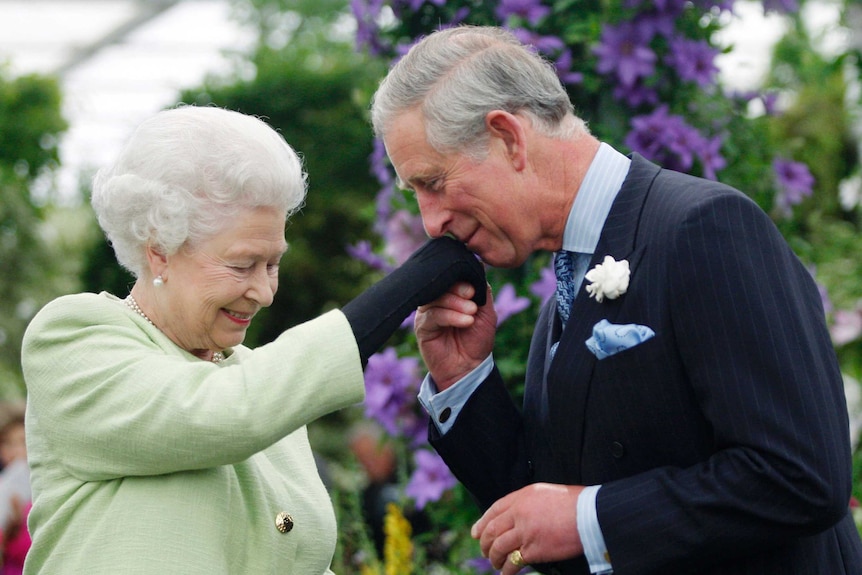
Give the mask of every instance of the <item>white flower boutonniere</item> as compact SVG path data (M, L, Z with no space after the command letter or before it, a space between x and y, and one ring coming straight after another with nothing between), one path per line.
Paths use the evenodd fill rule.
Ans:
M587 291L598 302L602 302L604 298L615 299L626 292L629 285L630 275L629 261L625 260L617 261L611 256L605 256L603 262L586 273L585 278L591 283L585 287Z

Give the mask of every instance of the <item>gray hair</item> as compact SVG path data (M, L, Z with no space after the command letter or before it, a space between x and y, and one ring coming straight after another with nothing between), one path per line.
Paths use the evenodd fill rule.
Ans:
M429 145L442 152L464 152L479 159L483 158L487 150L488 135L484 118L493 109L526 115L537 131L549 137L564 139L587 131L585 123L574 115L573 106L551 63L523 44L511 33L502 28L490 27L459 26L432 33L413 46L407 54L394 65L380 85L372 101L371 114L375 136L384 137L395 117L421 105Z
M101 227L114 250L119 263L137 278L147 270L146 248L148 244L169 256L184 247L191 247L218 234L239 208L272 207L291 215L302 206L305 198L307 177L300 158L277 132L258 118L215 107L182 106L160 112L142 123L135 131L112 166L99 170L94 179L91 202Z

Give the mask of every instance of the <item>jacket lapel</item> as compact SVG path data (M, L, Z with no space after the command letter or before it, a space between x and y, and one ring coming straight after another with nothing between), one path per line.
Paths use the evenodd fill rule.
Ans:
M586 280L577 291L569 322L565 329L555 356L547 370L547 381L550 428L558 431L553 434L552 443L567 477L574 481L580 480L580 466L587 402L592 373L597 360L584 343L592 334L592 327L603 318L614 324L625 294L615 300L606 299L601 303L590 297L585 288ZM628 259L632 276L635 272L644 248L635 245L642 209L650 187L660 168L633 154L630 170L612 206L588 270L601 262L608 254L616 260Z

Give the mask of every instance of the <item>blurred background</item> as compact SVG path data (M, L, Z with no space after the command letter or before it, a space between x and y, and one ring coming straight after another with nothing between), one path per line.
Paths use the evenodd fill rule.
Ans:
M180 91L200 85L207 76L253 76L256 70L247 62L258 40L258 30L247 19L255 6L230 0L0 0L0 61L5 62L7 73L14 77L31 73L58 76L63 97L62 108L68 127L59 142L60 162L53 184L65 201L79 201L81 182L92 169L108 163L131 129L149 114L176 102ZM741 88L757 87L768 69L771 48L788 26L779 14L765 14L758 2L738 3L735 16L721 33L721 40L735 48L717 60L729 85ZM833 31L840 15L839 3L817 2L805 7L813 28ZM355 34L356 23L346 13L335 28L343 40Z
M343 304L405 257L423 238L414 204L393 188L391 174L372 136L367 113L370 96L392 59L420 35L443 23L505 23L546 47L579 110L597 136L623 151L636 151L668 167L718 179L745 191L766 210L820 285L826 316L845 378L854 447L862 424L862 226L861 0L737 0L646 3L638 0L521 0L0 0L0 401L19 402L27 398L20 370L20 344L26 325L40 307L61 294L82 291L128 293L132 279L117 264L87 205L93 171L110 162L135 125L154 112L181 103L217 105L266 118L303 157L309 174L308 204L289 223L279 291L272 307L258 315L245 343L253 347L269 341L286 328ZM386 573L475 573L487 566L466 561L475 553L464 527L476 519L476 510L445 469L435 468L414 431L425 423L412 398L423 373L408 329L368 365L366 385L387 385L386 406L358 405L315 422L309 430L339 511L340 545L334 571L372 573L386 541L380 509L370 520L368 496L396 501L413 526L414 563ZM548 260L538 257L516 270L489 270L501 316L496 357L514 396L520 392L530 330L543 297ZM630 52L613 43L613 31L657 16L657 6L681 6L670 25L677 37L650 36L649 49L660 56L632 85L616 75ZM862 455L856 450L856 497L862 495Z
M5 287L0 318L0 397L22 395L23 387L17 372L17 350L23 325L50 296L82 288L111 290L127 280L111 261L93 260L82 251L100 242L85 207L90 180L95 170L110 162L132 129L149 114L181 102L212 102L269 118L272 123L295 138L287 140L304 155L311 168L310 215L336 236L318 246L344 252L344 247L367 237L376 214L352 202L368 206L377 189L365 161L372 151L364 101L386 64L355 49L357 23L344 0L0 0L0 78L7 90L0 145L13 172L27 172L22 186L1 188L8 246L14 237L18 250L0 252ZM784 14L766 11L760 2L735 2L733 13L714 34L715 43L726 48L715 60L726 88L757 91L768 78L773 47L791 26ZM848 46L850 30L840 25L844 3L823 1L804 4L799 13L818 49L833 57ZM33 220L11 224L14 196L32 209ZM312 298L315 305L328 304L332 295L352 292L335 286L319 291L298 282L325 297ZM294 301L290 318L310 317L320 311ZM33 235L40 248L59 250L60 261L41 261ZM293 234L297 242L311 242L304 232ZM281 326L261 327L264 333L275 334ZM311 209L320 201L328 215Z

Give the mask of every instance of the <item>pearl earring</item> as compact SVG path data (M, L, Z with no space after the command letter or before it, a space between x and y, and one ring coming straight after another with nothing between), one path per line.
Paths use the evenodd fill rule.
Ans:
M152 282L154 287L159 288L164 285L164 281L161 275L155 277Z

